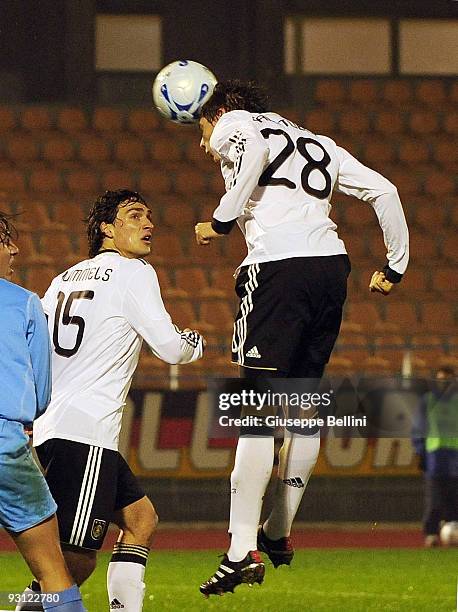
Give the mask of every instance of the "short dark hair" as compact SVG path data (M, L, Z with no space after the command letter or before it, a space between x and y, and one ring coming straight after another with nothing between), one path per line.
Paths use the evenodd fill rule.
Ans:
M16 240L18 235L17 230L11 220L13 216L7 214L0 211L0 244L8 246L11 240Z
M101 248L105 236L101 230L101 223L106 223L111 224L115 221L120 203L127 201L137 201L146 205L144 198L137 192L125 189L121 189L114 191L107 191L95 201L86 219L87 229L87 235L89 247L89 257L91 258L97 255Z
M240 110L244 110L255 113L260 113L267 112L269 108L269 102L267 94L264 89L253 82L244 82L237 80L228 80L217 83L210 98L202 107L201 112L201 116L211 122L215 121L219 109L223 108L227 111Z

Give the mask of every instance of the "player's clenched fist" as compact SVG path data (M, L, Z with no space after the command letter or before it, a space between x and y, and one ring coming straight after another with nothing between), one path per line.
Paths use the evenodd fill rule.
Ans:
M372 276L370 283L369 288L371 292L378 292L388 296L394 284L387 280L384 273L376 270Z
M205 245L210 243L211 239L222 236L213 230L211 222L204 222L202 223L197 223L195 226L195 233L197 244L201 245Z

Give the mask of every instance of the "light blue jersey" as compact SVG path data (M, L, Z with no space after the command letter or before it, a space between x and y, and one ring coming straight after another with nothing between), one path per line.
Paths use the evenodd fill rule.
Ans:
M33 459L28 442L28 437L24 432L24 425L29 425L46 410L51 394L50 346L46 319L39 300L36 295L4 279L0 279L0 484L0 524L10 531L17 533L33 527L55 513L56 506L45 480Z
M44 412L50 400L51 391L50 344L46 319L38 296L23 288L4 279L0 279L0 414L0 418L27 424L31 423Z

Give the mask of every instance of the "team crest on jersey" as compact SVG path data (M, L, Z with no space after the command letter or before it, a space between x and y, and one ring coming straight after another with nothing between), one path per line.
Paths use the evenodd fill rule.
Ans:
M103 535L105 531L106 525L106 521L98 519L94 519L92 526L91 533L91 535L92 539L96 540L100 539Z

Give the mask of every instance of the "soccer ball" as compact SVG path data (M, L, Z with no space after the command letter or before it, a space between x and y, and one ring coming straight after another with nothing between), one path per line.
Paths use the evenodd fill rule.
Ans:
M440 534L441 543L445 546L458 546L458 521L450 521L452 522L447 522L443 525L441 529Z
M193 123L198 121L200 108L210 97L217 81L215 76L208 68L197 62L189 60L174 61L160 70L154 81L152 88L153 100L157 109L162 116L177 123Z

